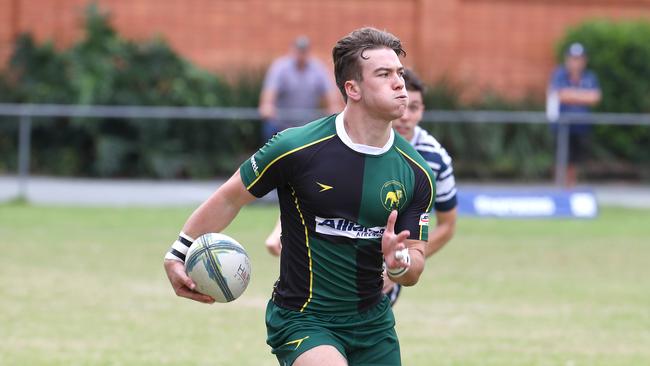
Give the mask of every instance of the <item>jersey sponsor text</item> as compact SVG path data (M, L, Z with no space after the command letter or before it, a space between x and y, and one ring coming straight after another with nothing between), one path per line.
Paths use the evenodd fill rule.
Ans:
M355 222L342 218L322 218L317 216L315 219L316 225L316 232L323 234L335 236L339 236L351 238L381 238L386 227L379 227L367 228Z

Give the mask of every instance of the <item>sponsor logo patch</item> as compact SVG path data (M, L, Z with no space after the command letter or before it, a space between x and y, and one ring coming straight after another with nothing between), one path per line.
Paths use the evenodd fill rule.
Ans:
M420 215L419 226L428 226L429 222L429 213L424 213Z
M250 158L252 168L256 176L259 176L258 168L254 155Z
M386 227L379 227L367 228L355 222L342 218L327 218L315 217L316 228L316 232L328 235L352 238L381 238Z

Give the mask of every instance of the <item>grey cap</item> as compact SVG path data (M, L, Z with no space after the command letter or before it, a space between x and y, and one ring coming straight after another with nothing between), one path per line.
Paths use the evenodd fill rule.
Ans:
M573 56L575 57L586 56L586 51L584 47L581 43L575 42L570 45L567 49L565 53L566 56Z
M310 41L308 37L306 36L300 36L295 39L294 44L295 48L299 50L305 50L309 48L310 46Z

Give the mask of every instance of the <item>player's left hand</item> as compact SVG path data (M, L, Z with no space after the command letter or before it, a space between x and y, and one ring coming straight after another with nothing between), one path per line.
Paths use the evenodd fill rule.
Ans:
M395 257L396 252L406 248L405 240L409 237L410 233L408 230L404 230L397 234L394 231L395 224L397 217L397 211L393 210L388 218L386 228L382 237L382 251L387 268L397 269L398 268L405 268L409 266L409 264L400 260Z

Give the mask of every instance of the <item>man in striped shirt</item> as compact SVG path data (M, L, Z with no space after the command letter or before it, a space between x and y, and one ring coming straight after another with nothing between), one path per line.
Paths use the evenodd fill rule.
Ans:
M429 237L425 252L427 259L443 247L453 237L457 216L457 204L455 180L453 173L452 160L445 149L437 140L418 125L422 117L425 107L423 100L424 86L412 70L406 70L404 75L405 85L409 95L409 103L406 111L402 117L393 121L393 127L403 137L420 153L430 166L436 177L436 197L434 206L436 218L436 227L429 232ZM384 280L384 291L390 298L393 305L396 301L401 290L401 285L395 284L386 276Z

